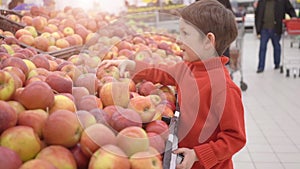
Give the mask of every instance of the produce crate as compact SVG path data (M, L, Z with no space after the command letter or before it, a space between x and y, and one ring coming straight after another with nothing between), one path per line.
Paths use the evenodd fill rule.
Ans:
M43 52L57 58L66 59L67 59L73 55L79 54L81 51L83 47L84 46L77 45L79 46L73 46L59 50L51 52Z
M23 15L15 11L11 10L0 9L0 15L6 16L12 14L16 15L21 18Z
M7 31L9 31L15 34L16 31L20 29L25 27L25 25L18 23L9 19L5 16L4 15L0 15L0 29Z

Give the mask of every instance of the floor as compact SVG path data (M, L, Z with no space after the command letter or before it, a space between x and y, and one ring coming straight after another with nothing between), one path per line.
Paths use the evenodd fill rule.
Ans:
M238 84L242 77L248 86L247 90L243 92L243 99L245 110L245 116L247 136L247 143L245 147L234 156L234 163L235 169L300 169L300 89L299 91L300 83L299 71L300 65L300 50L297 43L292 49L290 46L290 37L286 36L282 38L284 45L282 53L285 60L293 60L298 66L296 79L291 73L291 77L286 77L286 71L281 74L279 70L273 70L273 49L270 41L268 47L266 65L265 71L260 74L256 73L258 58L259 39L251 32L245 34L243 40L241 68L243 75L238 71L233 73L233 79Z

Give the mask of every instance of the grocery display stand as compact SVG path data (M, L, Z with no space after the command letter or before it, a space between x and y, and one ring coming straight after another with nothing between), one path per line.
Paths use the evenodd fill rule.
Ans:
M18 30L25 27L25 25L21 24L7 18L7 15L10 14L14 14L20 17L22 16L22 15L13 11L5 10L0 10L0 29L12 32L13 33L14 33Z

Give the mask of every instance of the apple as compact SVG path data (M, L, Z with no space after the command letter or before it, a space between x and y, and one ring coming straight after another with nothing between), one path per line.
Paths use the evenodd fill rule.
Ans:
M132 92L136 92L137 91L135 82L130 78L124 77L125 78L120 78L119 81L122 82L128 83L129 91Z
M77 107L78 103L79 105L79 102L83 96L89 95L89 92L87 88L83 87L73 87L72 90L72 94L74 98L74 101Z
M162 100L160 96L156 94L150 94L145 97L149 97L152 102L154 106L156 106L160 104Z
M132 155L129 160L131 165L131 169L163 169L162 161L159 158L156 154L150 151L144 151L142 152L138 152Z
M113 129L114 129L119 132L127 127L131 126L135 126L142 127L142 120L139 114L133 110L131 109L120 109L122 110L116 111L114 112L111 118L111 122L110 123Z
M16 126L5 130L1 135L0 140L0 145L8 148L16 152L20 157L23 162L27 161L34 158L39 151L41 150L41 145L39 137L37 135L31 127L25 126Z
M6 101L16 112L18 116L21 112L25 111L25 110L24 106L20 103L16 101L12 100L10 101Z
M30 160L22 164L19 169L28 169L32 168L45 169L57 169L54 165L49 162L45 160L39 159L34 159Z
M47 24L47 19L45 17L41 16L35 16L34 18L33 16L32 22L32 26L34 26L38 31L42 31Z
M90 160L89 167L89 169L108 169L106 168L115 169L121 169L119 168L126 169L130 169L130 163L128 158L124 151L115 145L109 144L103 146L94 153Z
M49 112L50 114L58 110L67 110L72 112L76 112L76 106L73 100L66 96L67 95L60 94L56 94L54 98L54 104L49 108Z
M6 17L11 20L18 23L20 22L20 17L18 15L14 14L8 14Z
M96 118L89 112L84 110L80 110L75 112L77 113L76 114L79 121L83 129L84 129L92 125L97 123Z
M48 38L41 36L39 36L35 38L34 41L33 46L38 49L43 51L47 51L48 47L50 46L50 42Z
M149 132L153 132L158 134L165 140L167 140L169 133L169 127L167 123L161 120L156 120L151 122L146 125L145 129L149 134Z
M138 90L139 94L143 95L144 96L150 95L152 92L153 91L157 88L156 87L152 82L148 81L145 81L141 82L138 86Z
M8 72L1 70L0 71L0 100L9 100L13 95L16 89L15 87L15 83L16 83L14 78L13 75Z
M119 51L123 49L127 49L132 50L133 48L133 46L130 42L126 41L122 40L124 41L120 41L120 42L116 44L116 48L117 47Z
M111 76L115 78L115 79L119 79L120 78L120 74L119 69L115 66L110 66L106 68L100 67L98 68L97 71L96 75L98 79L101 79L106 76Z
M93 109L98 108L102 109L103 107L103 105L101 99L97 97L94 95L88 95L84 96L79 100L77 105L76 105L78 110L84 110L89 111Z
M123 107L127 107L128 104L130 99L129 87L128 83L124 82L111 82L103 85L100 90L99 95L102 101L104 107L111 105L117 105Z
M97 108L93 109L89 111L91 115L92 114L96 120L97 123L100 123L110 127L110 122L111 118L108 113L107 113L102 109Z
M15 33L15 38L19 39L19 37L21 37L23 35L28 35L32 36L31 32L27 30L22 28L22 29L17 30Z
M103 110L108 116L109 121L111 119L113 114L117 111L122 111L123 107L115 105L111 105L104 107ZM109 122L110 124L110 121Z
M76 162L77 169L87 169L89 164L89 158L84 155L81 149L81 148L80 144L76 144L75 146L70 149L70 150L73 155Z
M44 54L39 54L34 56L30 59L30 60L34 63L37 68L43 68L47 70L50 70L50 65L48 60Z
M129 157L138 152L144 151L148 150L149 146L149 139L146 132L143 128L135 126L131 126L122 130L118 133L116 138L117 142L117 144L128 156Z
M54 94L51 88L46 82L41 81L37 81L29 84L23 89L15 99L21 103L27 109L42 109L46 110L46 108L51 108L54 103Z
M70 150L62 146L58 145L51 145L49 146L48 146L43 149L37 154L36 159L39 159L44 160L49 162L53 165L58 169L77 169L76 162L73 155Z
M62 72L63 72L71 78L74 83L77 79L82 73L82 71L80 71L78 67L70 63L71 64L67 64L63 66L60 70Z
M26 25L32 25L32 20L33 18L31 16L27 15L23 16L21 19L21 23L25 24Z
M44 110L40 109L36 109L32 110L26 110L22 112L18 115L18 125L26 126L31 127L32 127L35 133L41 138L42 138L42 130L48 117L48 113Z
M60 71L60 73L55 72L57 73L52 73L46 77L45 82L54 90L59 93L72 93L72 89L73 83L72 79L68 76L62 75Z
M109 128L103 124L99 123L93 124L95 125L90 126L83 131L80 141L81 148L82 152L88 157L91 157L94 152L102 146L103 146L107 144L116 144L116 137L113 131Z
M1 66L0 64L0 68L2 68L2 69L9 66L16 67L20 68L25 75L26 77L27 75L29 70L26 64L23 60L23 59L16 57L10 57L2 61Z
M95 94L97 91L97 78L95 74L91 73L85 73L87 74L83 74L79 76L76 80L74 84L75 87L83 87L87 88L89 92L91 95L95 95Z
M75 145L79 142L82 131L82 129L79 120L77 119L77 115L73 112L66 110L58 110L50 114L45 123L45 125L42 130L43 136L46 143L52 145L61 145L65 147L69 148Z
M0 160L1 168L6 169L20 169L18 168L22 165L22 161L19 155L14 151L8 148L1 146L0 147Z
M136 96L138 97L131 98L128 105L128 108L135 110L137 112L138 112L142 119L142 122L145 123L151 122L156 112L155 111L155 107L150 98L149 97L141 96Z
M63 31L63 32L65 36L70 36L74 34L75 32L73 28L68 26L64 28Z
M24 27L24 29L29 31L34 38L38 36L38 33L35 27L33 26L28 25Z
M0 116L1 114L0 123L0 134L7 129L16 125L17 123L17 118L18 120L17 114L15 110L10 104L4 101L0 100Z
M70 47L70 46L69 42L65 39L63 38L59 38L61 39L57 39L55 43L55 47L56 46L63 49L64 48Z
M154 148L160 153L157 154L163 154L165 150L166 141L165 141L163 137L162 139L162 136L154 132L147 132L148 138L149 138L150 146Z

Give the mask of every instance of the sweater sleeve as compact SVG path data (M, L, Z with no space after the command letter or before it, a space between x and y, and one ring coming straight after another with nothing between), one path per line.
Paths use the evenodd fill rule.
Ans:
M285 13L288 13L290 17L297 17L296 14L294 7L292 5L289 0L286 0L286 4Z
M219 128L220 132L217 135L217 139L201 145L193 147L195 151L200 163L206 168L211 168L217 164L221 162L230 159L238 151L245 145L246 141L244 118L244 111L242 102L241 98L241 94L240 90L236 87L227 88L226 94L226 98L224 110L219 123Z
M180 80L180 73L179 73L181 68L184 63L180 63L170 66L161 64L157 65L154 65L139 61L136 61L136 67L134 71L130 72L133 78L133 80L145 80L150 81L154 83L160 83L164 85L176 85L178 80Z

